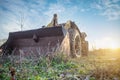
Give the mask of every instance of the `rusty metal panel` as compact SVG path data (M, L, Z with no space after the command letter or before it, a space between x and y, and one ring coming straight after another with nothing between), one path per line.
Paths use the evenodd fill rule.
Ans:
M38 46L40 45L42 46L47 45L48 41L52 41L52 45L56 44L57 39L59 39L56 37L65 36L66 34L66 32L62 26L58 26L58 27L42 28L34 30L22 31L9 33L9 37L5 44L2 46L4 50L5 49L10 49L8 48L14 49L15 45L16 47L23 46L21 47L32 46L30 47L34 46ZM50 37L52 38L47 38ZM56 38L53 38L54 37Z
M19 54L20 53L19 49L20 50L26 55L28 55L32 53L33 54L34 52L35 55L44 54L42 55L52 53L56 51L56 50L61 44L64 38L64 36L57 36L55 37L48 37L40 38L39 42L36 43L33 39L21 39L15 40L14 44L13 45L14 49L17 48L15 51L15 54Z
M35 33L38 37L49 37L56 36L60 36L64 35L63 31L63 27L59 26L60 27L54 27L46 28L42 28L34 30L30 30L26 31L15 32L9 33L9 38L16 39L23 39L32 38ZM65 31L64 30L64 32L65 32Z

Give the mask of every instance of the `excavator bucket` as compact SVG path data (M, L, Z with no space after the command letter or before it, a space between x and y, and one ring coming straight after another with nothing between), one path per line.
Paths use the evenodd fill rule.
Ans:
M56 26L58 27L43 28L34 30L24 31L9 33L9 37L6 43L4 44L3 44L2 48L5 54L10 54L14 53L14 55L19 55L21 53L25 56L27 56L31 54L34 55L45 55L57 52L58 51L69 53L69 40L65 37L68 37L67 32L62 26ZM68 46L65 46L66 45Z

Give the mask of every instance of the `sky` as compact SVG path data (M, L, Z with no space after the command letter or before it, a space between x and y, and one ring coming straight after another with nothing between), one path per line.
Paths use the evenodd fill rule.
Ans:
M64 23L68 21L69 20L74 21L78 26L80 31L82 32L86 32L87 36L86 40L89 41L89 47L90 49L99 48L115 48L120 47L120 0L0 0L0 39L3 39L8 38L9 31L10 32L20 31L21 29L20 25L22 20L23 27L22 30L26 30L35 29L41 28L41 26L46 25L50 22L52 18L54 13L57 13L58 17L58 23Z

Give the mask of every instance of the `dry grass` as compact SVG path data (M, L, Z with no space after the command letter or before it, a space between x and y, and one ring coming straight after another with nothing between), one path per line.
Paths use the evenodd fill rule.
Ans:
M90 77L96 80L119 80L120 78L120 64L119 66L120 62L120 49L115 50L105 49L99 49L101 50L97 50L91 51L87 57L82 57L79 59L75 59L74 62L75 63L80 65L78 69L81 69L79 70L83 69L84 72L85 70L87 74L91 76ZM85 66L82 66L83 65Z
M9 66L11 66L15 68L16 70L16 75L17 80L120 80L120 49L116 50L102 49L98 50L95 50L90 52L88 56L84 56L80 58L75 59L64 57L66 56L60 55L53 55L50 57L49 55L47 58L43 57L37 57L36 61L30 60L36 58L26 59L24 58L23 62L21 63L13 61L18 58L14 56L9 57L9 58L11 61L12 62L8 61L2 64L0 64L0 80L9 80L10 78L9 70Z

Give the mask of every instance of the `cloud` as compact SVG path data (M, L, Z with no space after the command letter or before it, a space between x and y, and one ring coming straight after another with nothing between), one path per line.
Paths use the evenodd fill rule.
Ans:
M72 5L74 4L70 1L72 0L68 0L63 3L63 1L57 0L55 1L57 2L48 2L44 0L26 1L28 0L15 0L17 1L12 0L8 0L2 1L0 0L0 28L1 28L0 32L3 31L4 31L4 33L14 32L15 31L19 31L20 29L20 25L21 15L24 16L23 22L24 22L23 30L33 29L40 28L41 28L41 26L46 24L46 25L50 22L50 18L51 19L53 14L56 13L60 16L62 16L59 20L61 21L59 22L63 22L66 21L70 19L73 19L77 12L81 10L81 12L85 12L86 10L82 8L82 9L77 6L78 5ZM70 5L65 5L68 4Z
M20 29L20 25L21 15L24 16L23 23L24 21L24 24L23 29L25 30L39 28L44 24L45 24L47 20L46 16L45 18L42 12L44 10L44 6L47 4L43 1L45 0L35 1L30 2L30 0L28 4L27 0L25 3L25 0L18 0L16 1L12 0L8 0L2 1L0 0L0 18L2 19L0 19L0 37L3 37L3 35L7 37L6 33L7 35L10 31L11 32L22 30ZM3 34L1 34L1 33L5 33Z
M50 5L47 11L44 12L45 15L50 16L51 14L58 13L58 14L64 12L65 10L64 6L58 3L59 4L50 4Z
M120 11L117 11L113 9L108 9L106 10L102 13L100 14L107 17L109 21L110 20L116 20L120 19Z
M50 21L53 16L51 16L55 13L57 13L58 14L58 18L59 18L58 21L58 23L63 23L67 21L68 20L74 20L75 18L73 17L77 16L77 15L80 10L78 6L76 5L68 5L70 6L64 4L71 4L70 0L67 0L69 1L64 3L60 1L58 1L55 3L53 3L49 4L47 10L46 10L42 13L47 16L48 16L48 22L50 22ZM59 16L61 16L60 18ZM67 16L66 17L66 15L67 15ZM50 19L50 20L49 21L49 19Z
M91 6L91 7L96 9L100 11L100 15L107 17L108 20L116 20L120 19L120 5L119 4L120 0L100 0L96 2L94 2Z
M93 3L92 5L91 3L91 7L99 10L103 9L102 6L96 3Z
M81 7L80 12L85 12L90 11L90 9L86 9L82 8Z

